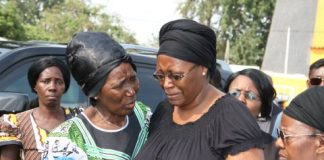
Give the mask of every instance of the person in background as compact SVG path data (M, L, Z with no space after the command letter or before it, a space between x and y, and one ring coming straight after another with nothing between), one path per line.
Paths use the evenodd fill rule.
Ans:
M87 159L118 159L129 160L134 158L146 141L148 132L147 129L151 113L149 108L136 100L136 94L139 89L139 81L136 74L136 68L131 58L125 51L122 46L105 33L101 32L79 32L73 36L72 40L68 44L66 52L69 66L73 76L84 92L90 99L91 106L87 107L80 115L62 124L57 128L51 132L47 140L48 144L48 148L44 159L76 159L80 160Z
M220 74L216 68L216 36L213 30L206 26L189 19L182 19L169 22L162 26L159 36L159 42L160 46L157 57L156 71L153 75L157 80L168 98L161 102L158 106L152 117L149 129L149 136L147 142L135 159L140 160L150 160L154 159L173 160L185 159L188 160L195 160L199 159L208 160L255 159L262 160L264 157L262 148L265 142L264 136L262 132L254 119L249 113L246 107L241 103L231 96L225 94L215 87L216 85L210 82L219 82L219 77L214 77Z
M277 138L277 128L280 126L275 122L280 122L281 114L281 108L273 104L273 102L276 97L276 92L270 80L268 75L259 70L255 69L245 69L232 74L227 80L225 84L225 92L227 92L235 97L244 104L245 104L253 116L257 121L262 130L267 133L272 135L275 138Z
M56 58L50 57L46 57L41 59L40 59L32 64L28 71L28 80L32 91L37 94L38 100L38 107L16 114L6 114L1 117L0 122L0 131L1 133L0 138L1 160L25 159L29 160L36 159L40 159L41 155L44 150L44 142L47 137L48 133L58 126L58 125L77 114L76 110L61 107L61 99L63 94L68 90L70 82L70 73L68 68L64 62Z
M308 78L307 83L308 88L312 87L313 86L324 86L324 60L323 58L318 60L317 61L310 65L309 70Z
M278 132L279 138L276 143L277 147L279 148L280 160L288 159L291 160L323 160L324 158L324 116L324 87L314 86L301 93L294 98L289 105L284 111L281 122L280 129Z
M263 72L259 70L255 69L245 69L232 74L227 80L225 84L225 91L237 98L240 101L248 108L253 116L256 120L262 130L273 137L272 142L266 145L265 150L265 158L269 160L274 160L279 158L278 151L274 145L275 140L277 137L277 130L279 126L282 114L282 109L273 102L276 96L276 92L272 84L271 78Z

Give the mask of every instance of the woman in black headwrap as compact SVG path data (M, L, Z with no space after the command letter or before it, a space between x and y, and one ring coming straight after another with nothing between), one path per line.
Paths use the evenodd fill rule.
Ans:
M164 25L160 31L160 48L158 52L156 71L153 76L159 81L160 85L165 92L167 99L159 104L151 120L148 141L135 159L142 160L162 159L165 160L199 160L246 159L264 159L262 148L264 143L263 134L256 122L246 107L232 96L226 95L211 84L211 81L217 79L218 71L216 68L216 36L213 30L208 27L191 20L184 19L172 21Z
M91 159L115 159L126 160L133 159L146 140L148 121L151 114L149 108L143 104L136 101L136 94L139 88L139 82L136 73L136 68L131 58L122 47L105 33L97 32L82 32L76 34L68 44L66 52L69 66L72 74L84 92L90 99L91 106L87 107L82 114L64 123L52 132L51 132L47 141L47 151L44 155L44 159Z
M324 158L324 95L324 87L314 87L305 91L292 100L288 107L284 111L284 113L281 122L280 129L277 133L281 136L277 141L277 145L280 150L279 153L281 159L298 160L323 160Z

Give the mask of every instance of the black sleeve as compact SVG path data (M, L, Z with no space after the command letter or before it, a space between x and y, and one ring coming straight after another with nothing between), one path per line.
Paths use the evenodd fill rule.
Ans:
M229 154L234 155L241 152L246 151L252 148L263 148L266 141L265 133L261 131L256 121L252 116L246 107L242 103L231 97L228 97L218 103L216 103L217 107L213 110L215 113L215 121L211 122L211 126L208 135L210 141L209 142L213 151L218 153L220 155L224 155L224 157Z
M159 128L163 120L161 119L165 118L163 119L167 118L164 116L168 115L168 112L171 112L171 107L166 98L165 100L159 103L150 120L149 131L149 136L155 131Z

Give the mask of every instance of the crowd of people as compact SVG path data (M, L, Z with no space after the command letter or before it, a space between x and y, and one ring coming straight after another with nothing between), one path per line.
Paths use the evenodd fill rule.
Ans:
M181 19L168 22L161 27L159 34L159 48L156 61L156 70L152 75L157 81L166 95L166 99L158 104L156 110L152 114L149 106L137 101L136 96L140 85L136 73L136 67L131 58L119 43L110 36L102 32L77 32L71 39L66 48L66 55L67 63L52 57L43 58L33 64L28 71L28 80L32 91L37 94L35 108L16 114L5 114L0 119L0 160L16 160L21 159L32 160L39 159L52 160L56 159L81 160L85 159L148 160L158 159L163 160L275 160L279 159L298 160L320 160L324 158L324 59L320 59L310 66L307 84L309 88L294 98L285 110L275 102L276 92L273 86L271 77L262 71L255 69L245 69L229 76L222 89L216 59L216 35L212 29L195 21L187 19ZM70 72L90 101L90 105L84 108L70 109L61 106L61 97L68 90L70 81Z

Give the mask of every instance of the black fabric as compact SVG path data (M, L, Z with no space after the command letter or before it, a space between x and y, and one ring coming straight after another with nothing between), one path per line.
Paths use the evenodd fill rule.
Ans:
M284 111L284 115L285 114L297 120L309 125L310 126L323 132L324 130L324 87L315 86L315 87L310 88L300 94L293 99L289 105Z
M87 96L92 97L96 96L100 90L104 83L109 73L115 68L123 62L127 62L131 64L135 71L136 70L135 66L132 62L132 60L130 56L126 54L126 52L120 44L115 41L105 33L101 32L79 32L73 36L72 40L68 44L66 52L68 62L73 76Z
M138 160L150 160L154 159L173 160L195 160L199 159L206 160L223 160L229 154L234 155L240 152L248 150L252 148L263 148L265 143L269 143L269 139L265 138L265 133L261 131L256 122L245 106L234 98L228 95L227 95L216 101L206 114L204 114L201 118L194 122L183 125L177 125L172 120L172 115L173 109L170 103L166 100L160 103L157 109L151 119L148 140L140 152L135 159Z
M182 19L169 22L162 26L159 35L159 42L160 46L158 54L165 54L172 57L187 61L204 66L209 69L208 70L211 76L220 74L216 70L216 36L213 30L206 26L198 23L194 21L186 19Z
M137 118L134 112L132 112L129 116L128 114L129 120L128 125L123 129L118 131L116 130L110 130L112 131L107 130L99 129L89 123L89 121L85 116L83 113L78 116L82 121L86 127L95 142L96 146L100 148L107 148L125 153L129 155L132 155L138 139L141 129L141 127Z

